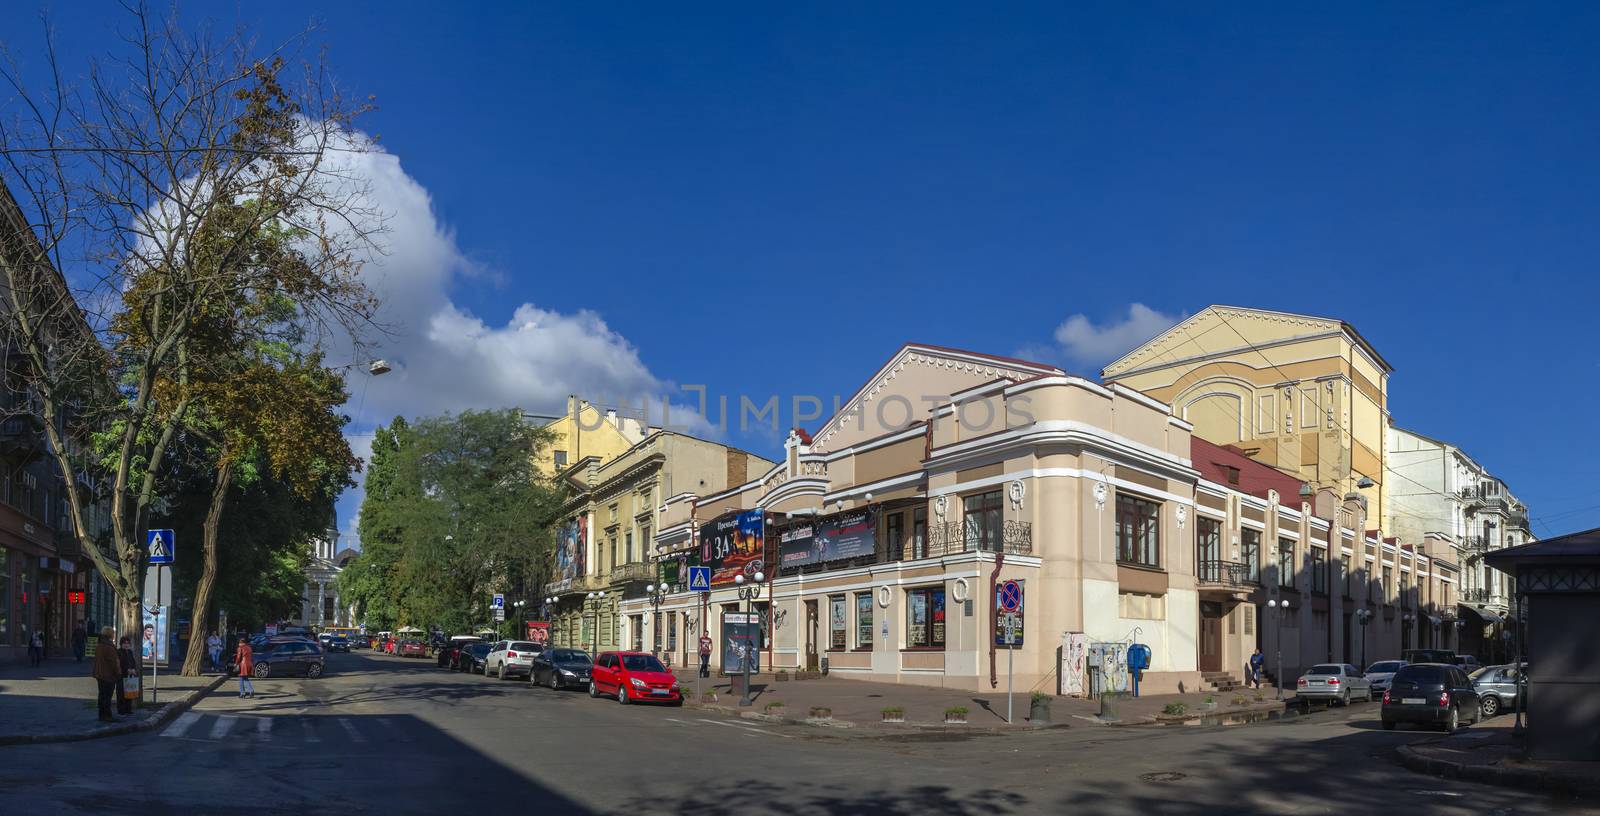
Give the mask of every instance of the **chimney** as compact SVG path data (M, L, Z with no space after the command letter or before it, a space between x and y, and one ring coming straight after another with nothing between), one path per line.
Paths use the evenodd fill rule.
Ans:
M572 417L576 417L578 406L578 398L574 395L569 394L567 398L567 416Z
M621 429L621 426L618 420L618 415L616 409L610 409L606 411L606 421L615 428Z

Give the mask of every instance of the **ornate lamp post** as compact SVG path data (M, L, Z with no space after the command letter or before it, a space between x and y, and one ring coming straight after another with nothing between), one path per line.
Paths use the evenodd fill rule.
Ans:
M600 607L606 594L604 590L588 592L585 598L593 603L595 623L592 630L591 651L594 657L598 658Z
M1356 619L1362 630L1361 647L1361 662L1364 669L1367 664L1365 657L1365 651L1367 640L1367 627L1373 618L1373 614L1370 610L1363 608L1356 612Z
M1276 641L1277 685L1277 692L1276 699L1281 701L1283 697L1282 650L1283 627L1282 618L1288 615L1290 608L1290 602L1286 599L1272 599L1267 602L1269 607L1282 615L1274 614L1277 636Z
M760 596L765 575L759 571L754 574L752 582L747 583L743 574L735 575L736 590L739 598L745 602L745 650L742 656L743 670L743 695L739 705L744 706L754 705L750 690L751 663L760 654L754 647L749 628L750 602Z
M651 605L653 614L651 619L652 637L651 650L653 655L660 657L659 651L659 645L662 639L659 631L661 622L660 613L660 607L668 590L668 585L664 582L658 584L648 584L645 589L647 599Z
M550 627L548 648L553 648L556 644L556 622L553 616L553 609L559 600L552 596L543 599L540 612L542 619L548 621Z

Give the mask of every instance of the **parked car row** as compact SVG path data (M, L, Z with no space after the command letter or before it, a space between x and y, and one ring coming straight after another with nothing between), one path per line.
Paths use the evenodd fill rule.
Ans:
M533 684L556 690L571 688L586 689L590 696L616 699L619 703L658 702L681 705L685 699L679 681L656 656L648 653L621 651L605 652L592 661L585 651L566 648L548 648L535 642L506 640L489 643L470 636L457 636L439 646L437 653L437 666L457 671L477 673L503 680L526 678Z
M1466 665L1476 666L1476 660L1456 660L1465 656L1422 650L1408 650L1407 659L1377 661L1363 670L1349 664L1314 664L1296 682L1296 698L1303 707L1316 700L1343 707L1355 702L1369 702L1381 695L1381 720L1384 729L1392 729L1402 722L1438 726L1451 733L1463 724L1474 724L1526 703L1526 664L1489 666L1469 670ZM1410 658L1438 657L1439 661L1413 662Z

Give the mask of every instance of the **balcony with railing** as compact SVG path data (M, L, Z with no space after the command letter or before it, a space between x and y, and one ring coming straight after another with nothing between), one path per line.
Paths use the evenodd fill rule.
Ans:
M1032 555L1032 523L1023 521L1007 520L997 527L982 528L962 522L953 522L930 525L926 558L970 552L1002 552L1013 555Z
M608 576L611 584L615 585L628 583L653 582L657 576L658 570L656 563L636 562L618 566L612 569Z
M1460 597L1463 602L1482 604L1489 603L1493 597L1489 589L1478 587L1463 589L1460 593Z
M1470 508L1503 512L1509 512L1510 508L1509 498L1502 485L1497 482L1486 482L1476 485L1472 485L1461 488L1459 494L1462 501Z
M1197 564L1197 581L1202 589L1209 588L1246 589L1254 585L1250 575L1250 565L1243 562L1216 560L1199 560Z

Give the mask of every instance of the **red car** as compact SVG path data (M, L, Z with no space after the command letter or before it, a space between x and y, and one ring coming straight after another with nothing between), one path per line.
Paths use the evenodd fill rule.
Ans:
M604 652L599 657L592 667L589 691L591 698L603 695L615 696L619 703L642 702L666 702L682 706L683 700L681 688L675 676L652 654L637 652Z
M426 658L426 648L423 643L416 641L404 641L399 646L398 655L404 657L411 657Z

